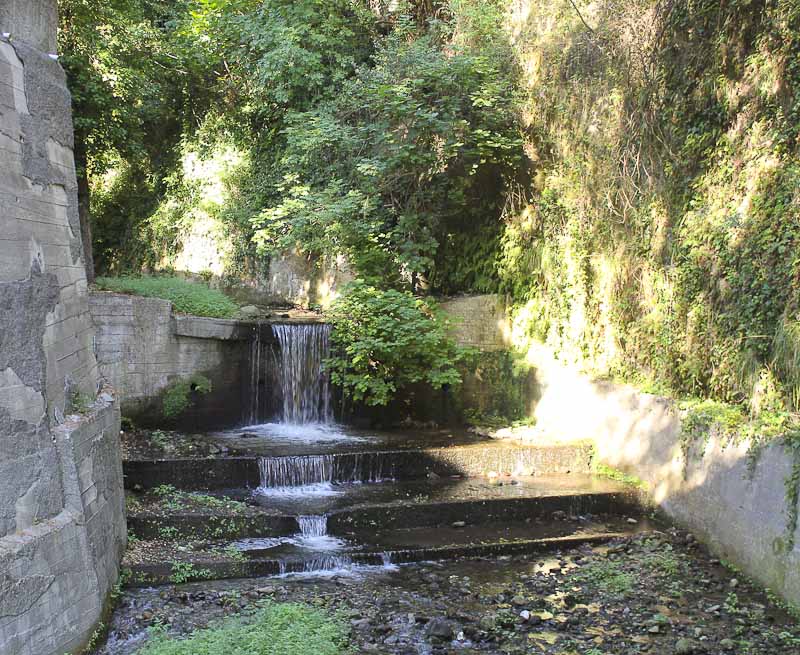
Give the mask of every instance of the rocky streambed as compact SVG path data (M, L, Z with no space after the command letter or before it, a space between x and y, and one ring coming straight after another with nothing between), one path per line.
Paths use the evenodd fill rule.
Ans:
M179 637L229 616L253 614L264 601L307 603L341 617L349 626L352 652L406 655L444 653L543 653L547 655L717 654L800 654L800 625L776 601L712 557L691 535L670 528L652 531L604 544L534 555L418 564L391 568L367 567L320 577L280 577L198 583L124 591L111 621L108 641L96 651L96 655L131 655L146 641L149 627L158 626Z

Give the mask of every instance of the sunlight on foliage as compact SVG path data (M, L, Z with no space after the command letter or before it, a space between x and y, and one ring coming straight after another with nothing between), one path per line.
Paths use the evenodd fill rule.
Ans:
M347 395L357 402L363 402L369 405L385 405L402 389L423 382L435 389L460 383L460 376L455 365L463 354L448 335L447 324L432 301L418 298L407 292L392 290L381 290L362 281L357 281L347 286L341 297L334 303L328 316L332 327L331 338L333 354L325 363L334 383L341 386Z

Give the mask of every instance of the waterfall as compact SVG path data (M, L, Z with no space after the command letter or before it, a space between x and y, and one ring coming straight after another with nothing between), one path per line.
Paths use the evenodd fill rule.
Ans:
M260 326L256 325L255 335L250 345L250 400L248 416L246 417L251 425L259 422L260 416L260 384L262 353L262 347L260 335Z
M345 575L350 572L352 565L352 559L347 555L320 555L309 559L295 560L280 560L278 563L278 573L280 576L292 574L311 574L316 573L321 574L332 575L341 574Z
M333 419L330 398L329 377L323 370L323 360L328 356L330 326L323 324L272 324L272 331L279 345L278 362L278 384L281 392L282 408L281 421L285 423L301 424L314 423L332 423Z
M262 494L272 490L328 483L380 482L394 477L394 461L391 455L380 452L367 453L331 454L275 457L263 457L259 459L260 482L259 490Z
M327 535L327 516L319 516L299 515L297 518L298 525L300 529L300 534L304 537L323 537Z
M263 457L259 459L260 479L260 487L265 489L298 486L327 482L331 482L333 478L333 455L319 455L315 456L301 456Z

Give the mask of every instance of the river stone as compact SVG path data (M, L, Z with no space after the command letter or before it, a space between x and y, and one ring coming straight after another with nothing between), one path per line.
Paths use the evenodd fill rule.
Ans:
M440 618L436 618L431 620L427 628L427 634L431 637L439 639L448 640L452 639L454 633L452 625L444 619Z
M240 308L239 313L242 317L253 317L258 316L262 313L257 306L251 305L247 305Z
M702 650L697 642L686 638L681 638L676 643L674 651L676 655L689 655L702 652Z
M494 629L496 625L496 616L488 614L481 617L479 624L481 629L488 632Z

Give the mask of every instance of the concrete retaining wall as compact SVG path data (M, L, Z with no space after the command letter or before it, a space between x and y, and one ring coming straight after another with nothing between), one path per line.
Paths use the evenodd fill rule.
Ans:
M791 474L793 455L779 444L770 445L761 455L752 478L747 471L747 444L726 445L712 434L702 452L692 452L687 462L680 445L680 413L671 400L639 392L632 387L593 380L578 370L559 364L545 347L535 347L528 352L528 359L535 367L536 384L530 399L530 412L536 419L536 433L569 441L593 440L599 460L645 480L654 501L675 521L689 529L720 556L788 600L800 606L800 529L795 531L793 548L787 530L789 510L785 497L785 482ZM508 322L502 318L503 301L493 296L479 296L458 299L457 314L471 317L470 323L482 322L484 330L496 330L493 337L476 326L456 333L462 343L479 347L488 342L492 347L509 342Z
M212 393L195 398L195 404L180 417L180 426L202 428L227 427L240 422L249 408L251 383L250 368L251 341L258 327L257 323L173 315L170 301L104 292L91 293L90 310L97 330L96 349L101 374L118 392L124 415L143 425L150 423L164 425L161 415L161 396L174 381L201 373L212 381Z
M791 473L793 455L779 444L768 446L760 456L752 478L748 472L747 443L726 445L714 434L702 450L695 448L687 461L682 452L680 440L680 413L671 400L639 392L631 387L592 380L579 372L556 363L547 351L543 349L531 354L536 366L540 397L533 407L538 429L547 434L555 434L571 439L591 438L595 444L599 460L638 477L647 483L653 499L670 517L693 532L722 558L729 561L749 575L793 603L800 604L800 529L795 530L793 547L789 548L788 517L785 484Z
M0 34L9 33L11 38L0 37L0 652L4 655L61 655L79 650L91 637L118 572L118 564L126 541L119 442L119 414L110 393L100 393L85 275L72 151L73 139L69 97L62 69L48 54L55 50L56 0L11 0L0 3Z

